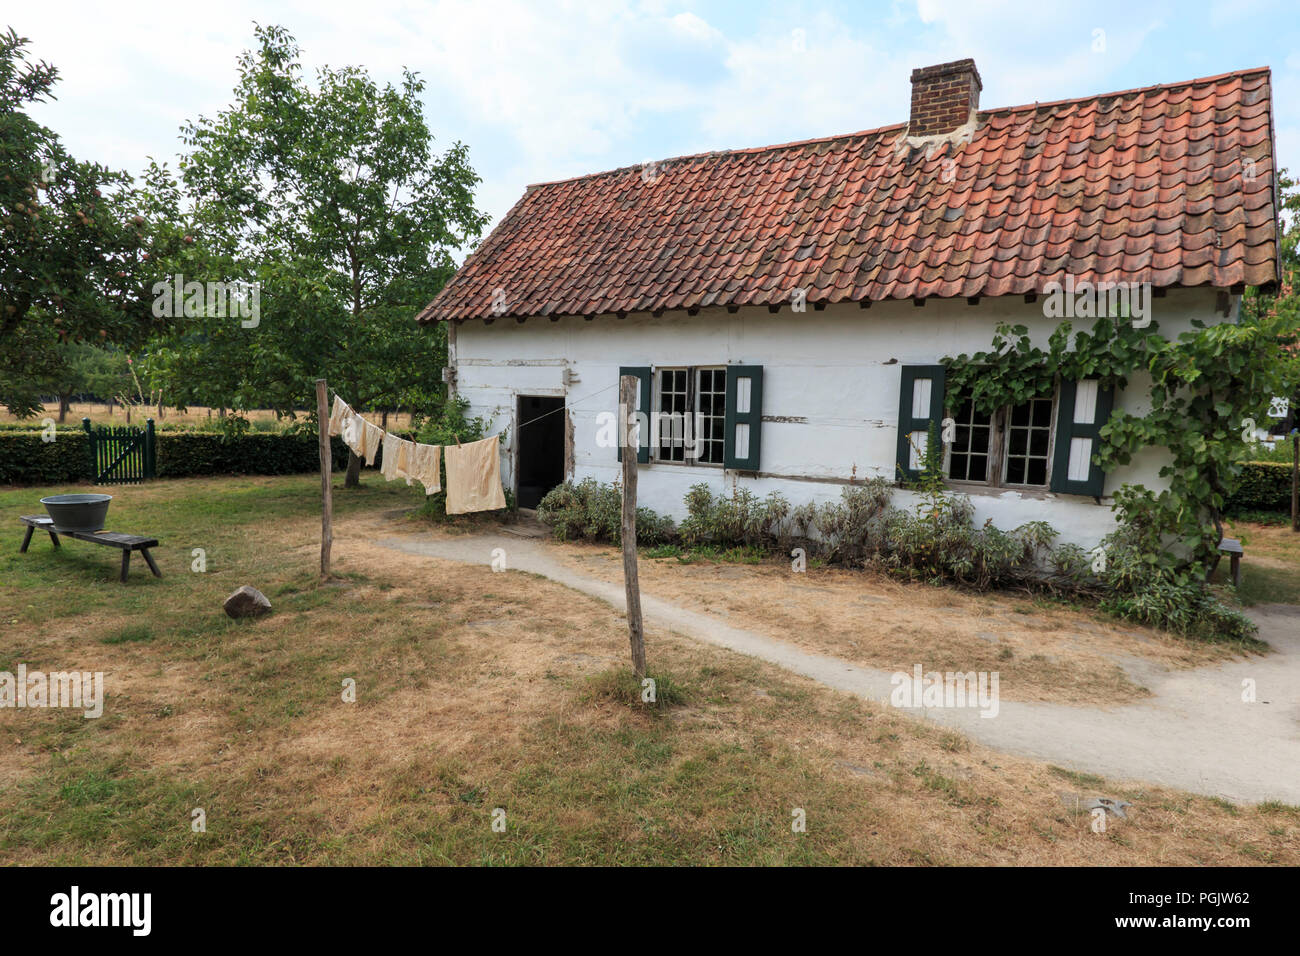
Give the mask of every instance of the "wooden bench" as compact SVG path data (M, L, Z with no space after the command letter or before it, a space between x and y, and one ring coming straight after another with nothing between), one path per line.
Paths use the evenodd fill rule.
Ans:
M131 553L139 550L155 577L162 578L161 573L148 549L159 545L157 539L108 531L90 532L56 532L51 519L44 515L21 516L21 520L26 526L26 532L19 553L26 553L35 530L46 530L55 548L60 548L59 535L120 549L122 553L120 576L120 581L125 583L128 575Z
M1218 544L1218 551L1207 573L1206 580L1210 580L1218 566L1223 554L1230 554L1230 571L1232 583L1236 588L1240 583L1240 565L1244 552L1243 546L1239 540L1224 537Z

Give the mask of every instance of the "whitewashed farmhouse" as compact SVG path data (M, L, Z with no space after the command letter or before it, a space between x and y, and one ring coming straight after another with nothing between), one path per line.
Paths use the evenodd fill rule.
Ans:
M532 186L421 316L421 322L447 322L452 390L509 436L503 447L503 480L526 508L564 478L618 479L618 449L600 441L601 413L615 412L620 371L641 377L640 411L684 414L699 425L691 453L644 428L638 502L680 519L688 486L704 481L720 491L743 485L761 496L776 488L794 503L838 497L842 486L875 474L899 478L917 465L913 446L933 423L951 417L957 427L944 457L951 486L971 496L978 517L1008 529L1029 520L1047 520L1068 540L1090 547L1113 525L1108 496L1125 481L1161 488L1159 447L1107 475L1091 460L1097 432L1112 408L1140 411L1150 383L1135 377L1121 394L1066 380L1026 404L983 417L945 386L940 358L987 349L999 321L1024 324L1041 346L1060 320L1044 305L1051 283L1145 283L1146 306L1164 336L1174 337L1193 322L1234 322L1244 287L1278 280L1277 205L1269 70L1261 69L1069 101L981 110L981 78L970 59L913 71L911 115L907 124L785 145L714 152Z

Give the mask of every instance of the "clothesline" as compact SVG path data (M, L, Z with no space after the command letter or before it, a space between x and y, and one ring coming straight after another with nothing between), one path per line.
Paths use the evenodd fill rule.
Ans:
M527 425L533 424L553 414L563 411L567 408L575 408L596 397L610 390L618 387L617 382L615 384L602 389L577 402L557 408L529 420L521 423L516 427L521 428Z
M567 409L576 408L605 393L618 387L617 382L614 385L608 386L597 391L576 402L551 410L518 425L517 428L521 428L535 423L551 415L556 414ZM334 397L338 398L338 393L334 391ZM363 414L359 412L356 414Z
M390 481L404 478L409 485L418 480L430 495L442 490L441 469L444 446L447 476L446 511L451 514L500 509L506 507L500 476L499 435L466 444L461 443L457 435L457 445L437 446L403 439L368 421L335 391L332 411L328 423L319 424L331 436L340 436L351 452L371 466L382 449L381 474Z

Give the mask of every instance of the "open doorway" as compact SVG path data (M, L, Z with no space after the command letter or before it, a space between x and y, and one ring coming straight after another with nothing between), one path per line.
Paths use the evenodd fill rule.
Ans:
M518 451L517 493L518 507L534 509L546 493L563 482L564 472L565 417L563 397L525 396L517 397L516 440Z

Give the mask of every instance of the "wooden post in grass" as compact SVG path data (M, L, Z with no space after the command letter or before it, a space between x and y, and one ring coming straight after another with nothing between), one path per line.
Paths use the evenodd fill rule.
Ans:
M625 375L620 378L619 397L619 437L622 454L622 519L621 532L627 604L627 618L634 674L638 681L643 680L647 674L637 566L636 537L637 459L639 442L635 441L632 424L640 382L636 376Z
M330 574L330 558L332 542L332 451L328 425L330 416L327 405L327 387L325 378L318 378L316 384L322 495L323 499L321 549L321 580L327 579Z
M1300 419L1297 419L1297 429L1293 430L1293 464L1291 500L1292 528L1293 532L1300 532Z

